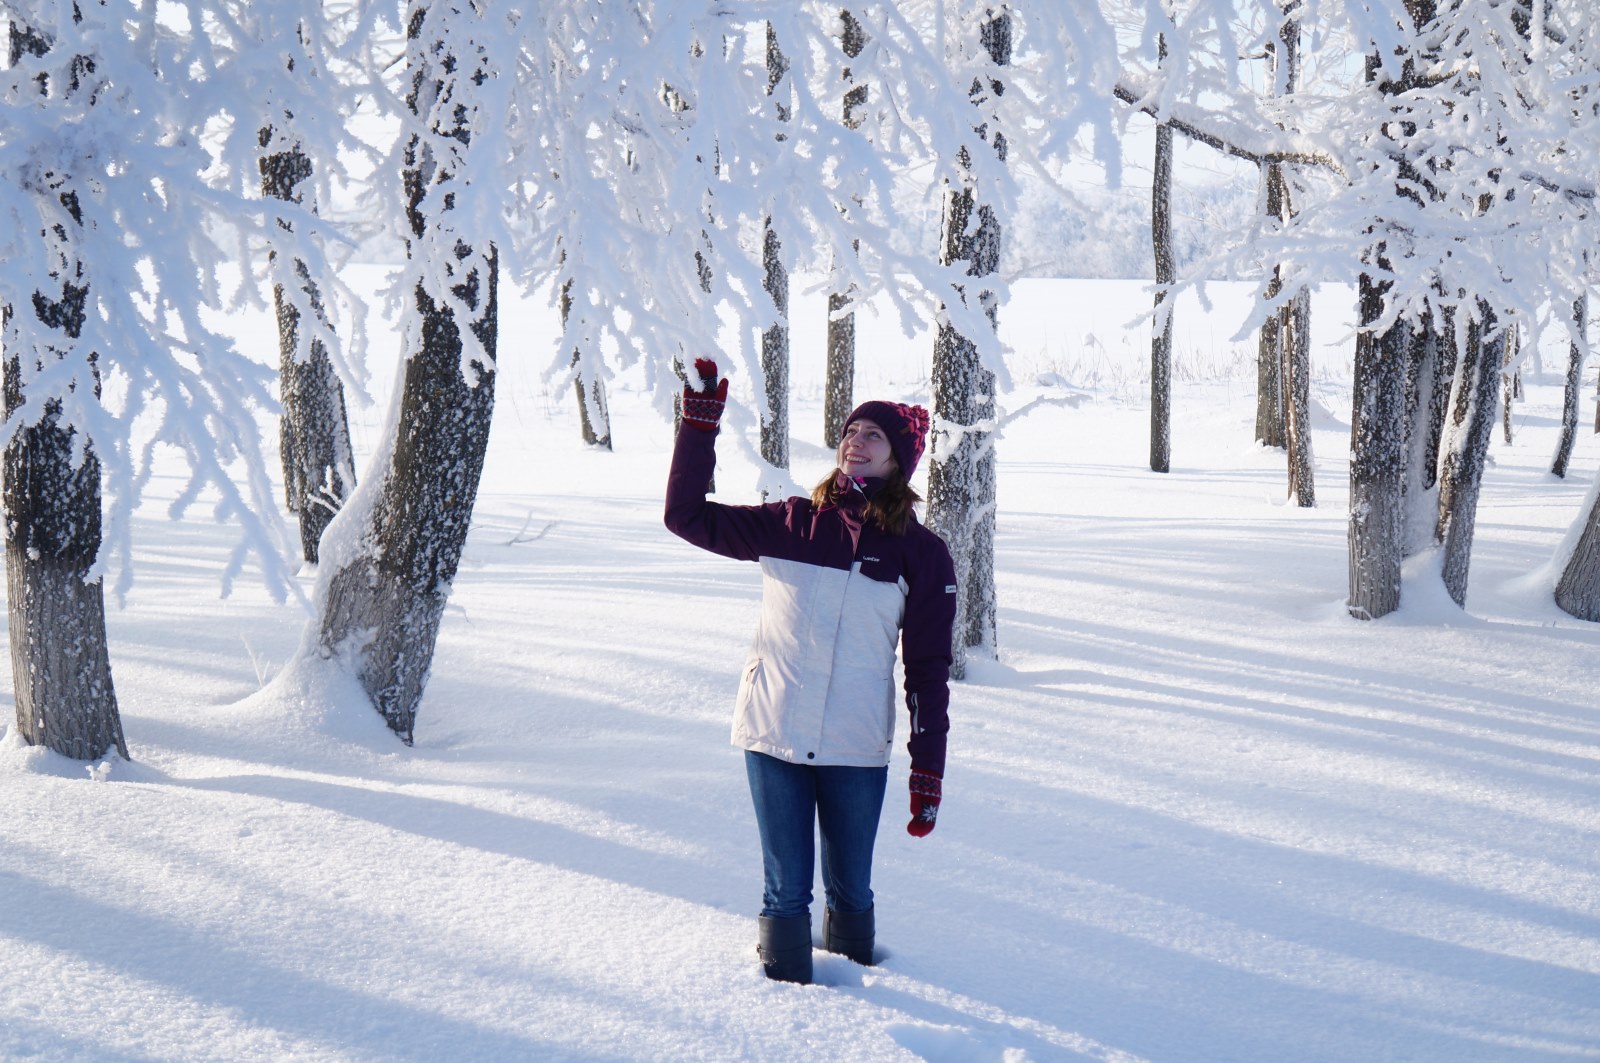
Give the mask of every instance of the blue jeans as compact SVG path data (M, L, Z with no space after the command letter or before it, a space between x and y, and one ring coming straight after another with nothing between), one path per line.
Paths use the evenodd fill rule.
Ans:
M763 916L781 918L808 915L813 895L815 832L820 828L823 883L827 905L835 911L854 913L872 908L871 869L873 849L886 787L887 767L816 766L789 763L761 753L746 750L746 766L761 841L764 869Z

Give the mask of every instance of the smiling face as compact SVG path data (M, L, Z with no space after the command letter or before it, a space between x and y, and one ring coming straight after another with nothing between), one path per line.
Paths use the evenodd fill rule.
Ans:
M897 467L885 432L876 422L863 418L852 422L846 427L840 442L837 458L839 468L851 477L885 477Z

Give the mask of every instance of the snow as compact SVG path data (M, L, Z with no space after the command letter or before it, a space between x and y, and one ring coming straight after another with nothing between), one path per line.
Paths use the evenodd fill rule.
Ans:
M1565 482L1546 473L1560 410L1560 354L1529 375L1515 443L1491 446L1465 613L1425 571L1409 571L1401 611L1371 624L1345 615L1350 293L1324 289L1314 305L1317 510L1287 503L1283 455L1254 445L1254 340L1233 338L1249 288L1212 284L1209 312L1187 291L1178 305L1171 474L1148 472L1146 288L1135 282L1017 282L1000 318L1017 387L1002 407L1080 387L1092 396L1080 406L1042 405L1007 426L999 451L1000 661L975 661L953 693L951 753L939 828L924 841L907 837L904 749L896 751L876 861L881 965L869 970L818 951L814 987L768 983L754 958L760 863L739 753L726 743L737 668L757 614L758 571L696 551L664 531L659 513L671 438L640 367L609 382L618 452L583 449L570 394L543 390L539 349L560 330L545 299L506 299L498 406L485 478L411 749L398 744L336 666L295 660L306 608L242 581L218 598L234 534L222 525L166 516L187 474L159 469L132 524L138 577L108 620L124 725L135 761L98 769L22 746L0 709L0 1057L9 1060L733 1060L1501 1061L1600 1058L1600 630L1554 608L1547 567L1600 464L1600 443L1585 433ZM821 296L796 283L794 475L805 486L828 469L820 433ZM926 402L929 337L902 338L892 317L861 319L863 395ZM753 449L724 441L721 499L754 499ZM231 322L244 347L272 359L271 320L242 313ZM354 408L351 427L361 456L374 452L384 410ZM750 425L748 375L732 388ZM355 287L375 291L377 271L353 271ZM397 349L373 317L373 350Z

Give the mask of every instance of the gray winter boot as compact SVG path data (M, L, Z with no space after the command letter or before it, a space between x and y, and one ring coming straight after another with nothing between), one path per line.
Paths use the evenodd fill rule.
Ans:
M829 952L839 954L863 966L874 966L873 952L875 940L875 907L856 913L843 913L830 908L825 911L823 931L824 948Z
M813 971L810 920L809 915L788 918L758 917L759 938L758 951L766 976L770 979L801 984L811 984Z

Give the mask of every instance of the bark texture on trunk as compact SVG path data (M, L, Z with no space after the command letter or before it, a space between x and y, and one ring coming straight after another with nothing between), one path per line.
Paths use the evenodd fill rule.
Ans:
M101 465L91 444L61 422L62 406L52 399L37 420L15 432L4 450L3 473L9 633L18 735L26 742L79 760L97 759L112 750L128 758L110 666L102 583L89 577L101 546ZM40 327L60 335L64 346L80 338L88 311L89 279L74 244L83 217L69 174L48 174L49 187L35 192L52 200L42 214L60 219L40 232L60 286L59 293L34 292L31 308L5 308L4 406L8 418L17 414L26 400L29 379L63 351L34 343L23 349L12 318L17 313L33 313ZM49 40L13 20L9 32L9 58L14 66L25 53L41 57L49 51ZM42 97L92 91L93 60L78 56L69 85L38 83Z
M1285 433L1287 448L1289 493L1300 507L1308 508L1316 506L1310 408L1310 294L1302 288L1278 314L1280 343L1285 354Z
M1349 613L1359 619L1375 619L1394 611L1399 605L1404 522L1405 428L1404 407L1406 359L1410 330L1401 322L1380 335L1367 330L1359 333L1356 344L1350 473L1349 564ZM1387 285L1363 273L1359 280L1359 313L1363 327L1381 319Z
M593 377L587 387L582 369L582 351L574 348L571 364L574 371L574 393L580 421L580 431L585 444L609 451L613 449L611 427L604 383L599 377ZM572 305L571 292L572 283L570 279L562 285L559 306L563 330L567 326Z
M852 291L839 291L836 286L828 295L827 354L824 394L824 444L830 448L836 448L842 436L846 418L854 406L853 393L856 333L854 312L845 308L851 305ZM859 128L868 98L868 86L855 83L851 67L846 67L842 78L848 87L844 93L842 119L847 129ZM864 29L849 9L840 10L840 46L849 59L858 58L868 41ZM859 255L859 241L852 242L851 255ZM839 271L836 261L834 269L835 277Z
M280 282L273 287L280 355L280 458L284 474L286 506L297 518L304 560L317 563L322 533L356 484L344 392L322 339L301 330L301 313ZM314 173L310 158L294 143L281 150L263 154L259 162L263 196L304 205L302 186ZM319 288L304 262L296 258L291 265L294 281L315 316L326 326ZM277 134L270 126L262 128L258 141L263 150L271 147Z
M1444 337L1431 324L1409 327L1405 388L1406 471L1404 481L1403 556L1409 557L1435 547L1438 515L1438 460L1456 358L1453 326L1448 328Z
M1557 582L1554 595L1557 605L1564 611L1577 618L1593 622L1600 622L1600 504L1590 508L1585 517L1585 524L1573 553Z
M1368 232L1370 238L1358 284L1359 321L1353 390L1350 510L1348 530L1350 578L1348 611L1358 619L1377 619L1399 607L1407 525L1407 481L1410 452L1410 410L1415 410L1418 361L1426 339L1410 320L1391 321L1380 335L1374 328L1390 316L1395 271L1391 256L1407 256L1404 224L1380 218ZM1379 132L1392 140L1391 157L1398 175L1395 191L1397 217L1405 218L1438 196L1428 159L1411 154L1416 148L1393 138L1406 123L1384 124ZM1425 86L1420 70L1428 57L1403 55L1399 79L1380 80L1384 66L1375 54L1367 56L1366 82L1382 98L1393 101ZM1433 19L1434 0L1406 0L1407 10L1418 33ZM1392 247L1387 236L1399 236Z
M1299 353L1295 345L1298 339L1306 343L1303 332L1295 332L1294 313L1301 313L1309 323L1309 301L1302 307L1286 307L1265 319L1258 336L1258 384L1255 438L1264 446L1292 448L1298 446L1290 431L1295 419L1297 367L1293 364ZM1282 16L1276 42L1272 47L1275 95L1289 96L1296 91L1299 76L1301 0L1278 0ZM1282 163L1272 162L1261 168L1265 193L1264 212L1267 217L1281 222L1289 219L1291 212L1287 173ZM1290 492L1301 506L1314 505L1314 491L1309 488L1310 463L1307 455L1289 454ZM1267 298L1274 301L1282 291L1281 270L1275 266L1267 288ZM1299 372L1298 379L1303 385L1310 374ZM1309 448L1308 440L1299 445Z
M366 541L372 547L331 577L322 624L322 645L331 653L355 653L363 687L392 730L409 744L413 739L416 713L430 671L439 625L468 531L486 449L493 406L495 374L491 368L475 361L476 380L469 383L462 371L463 346L455 316L419 287L415 296L422 323L421 348L407 359L396 439L369 522ZM497 278L492 263L485 278L474 275L472 301L481 313L470 325L492 356L495 346Z
M944 538L954 560L959 590L952 651L952 677L964 679L969 653L993 659L997 654L994 554L996 471L991 429L995 415L995 374L982 365L975 342L942 321L935 340L932 380L935 424L930 455L928 525ZM991 205L979 203L971 179L946 194L940 254L945 264L966 263L965 274L974 280L960 295L968 304L982 307L990 328L996 327L998 309L993 292L982 286L982 279L998 272L1002 237L1001 223ZM989 10L979 34L990 60L998 67L1010 64L1012 26L1007 9ZM999 79L975 79L971 91L975 103L1005 90ZM1006 145L1003 133L981 125L974 131L1005 161ZM962 148L962 167L970 173L971 155Z
M761 361L765 385L766 410L762 418L760 450L763 458L775 468L789 468L789 379L790 359L789 328L787 323L789 283L780 240L770 223L765 227L763 255L765 286L782 320L773 324L762 335Z
M778 319L762 334L761 361L765 383L766 412L762 419L760 448L763 459L776 468L788 470L790 462L789 400L790 334L788 321L789 303L789 278L781 241L769 215L764 226L763 245L764 289L773 302ZM786 90L789 65L779 46L773 26L769 22L766 29L767 94L778 97L775 104L779 121L788 121L791 110L780 90Z
M1173 134L1171 126L1161 122L1156 129L1152 199L1151 228L1157 289L1154 299L1155 317L1151 348L1150 469L1164 473L1170 470L1172 351L1173 324L1171 307L1166 305L1169 295L1168 287L1176 280L1172 243L1171 209Z
M855 358L855 316L853 312L838 313L850 304L848 294L833 292L828 297L827 357L824 396L824 443L830 450L838 447L849 412L854 408L853 385Z
M1551 470L1558 477L1565 477L1577 436L1585 346L1573 339L1569 344L1569 357L1564 386L1561 430ZM1573 302L1572 317L1575 334L1581 337L1587 337L1587 292Z
M1255 433L1256 441L1264 446L1279 448L1286 446L1286 423L1284 367L1285 362L1282 313L1274 312L1264 320L1258 333L1257 370L1257 395ZM1268 300L1277 298L1281 291L1281 277L1275 268L1266 291Z
M1505 340L1502 345L1505 368L1505 378L1502 390L1502 426L1504 442L1510 445L1514 440L1514 409L1515 401L1522 398L1522 378L1520 369L1516 364L1520 351L1520 330L1513 320L1505 326Z
M1441 462L1437 540L1444 548L1442 575L1447 592L1459 607L1465 604L1476 511L1487 454L1496 418L1496 401L1502 376L1507 340L1506 329L1496 327L1495 315L1480 303L1480 318L1468 323L1464 353L1451 402L1450 445Z
M407 353L396 437L368 514L360 551L329 578L320 630L323 652L350 660L372 702L392 730L409 744L413 737L417 709L430 671L439 625L468 531L483 464L493 410L497 329L497 258L458 242L444 267L450 277L450 293L472 313L469 321L458 321L453 307L420 282L414 292L420 347ZM440 223L432 212L449 210L448 182L455 176L435 149L434 140L469 142L472 89L488 76L480 56L453 56L429 27L426 4L414 4L408 22L408 59L412 75L411 111L436 125L408 145L405 179L413 234L421 246ZM470 328L487 358L468 356L462 328Z

